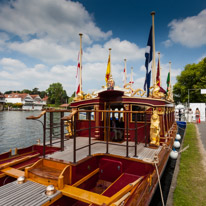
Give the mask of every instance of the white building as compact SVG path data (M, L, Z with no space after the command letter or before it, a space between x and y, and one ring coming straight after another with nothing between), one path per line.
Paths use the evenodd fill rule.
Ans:
M13 104L17 103L21 103L23 105L22 108L24 110L42 110L43 105L46 105L46 102L42 100L40 96L38 95L31 95L24 93L23 94L19 93L13 93L9 94L6 94L5 97L6 97L5 100L6 103L13 103Z

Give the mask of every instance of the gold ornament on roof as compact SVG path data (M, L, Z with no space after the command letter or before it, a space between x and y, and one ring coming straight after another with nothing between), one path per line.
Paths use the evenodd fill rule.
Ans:
M160 88L156 83L151 87L150 86L149 90L153 89L150 93L150 97L160 99L165 98L165 94L162 92L160 92Z
M141 97L147 92L140 88L136 89L134 89L132 87L132 83L128 83L123 87L128 90L130 91L126 92L127 94L131 94L132 97L137 94L138 95L142 96Z

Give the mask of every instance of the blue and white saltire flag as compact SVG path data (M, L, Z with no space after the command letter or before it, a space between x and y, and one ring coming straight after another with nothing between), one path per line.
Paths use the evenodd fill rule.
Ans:
M152 44L152 26L151 26L148 40L146 49L145 54L145 58L146 58L145 60L146 74L144 86L144 90L148 89L147 90L147 97L149 96L149 92L151 77L151 66L149 69L149 64L152 60L152 49L153 51Z

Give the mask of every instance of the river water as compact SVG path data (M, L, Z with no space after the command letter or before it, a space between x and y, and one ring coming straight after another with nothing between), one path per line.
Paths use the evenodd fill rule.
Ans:
M31 145L36 144L36 140L41 139L42 141L43 131L42 126L40 122L30 120L26 120L26 116L27 117L32 115L37 116L42 112L40 111L2 111L4 112L0 112L0 153L6 152L10 150L11 149L14 151L15 148L19 148L26 147Z

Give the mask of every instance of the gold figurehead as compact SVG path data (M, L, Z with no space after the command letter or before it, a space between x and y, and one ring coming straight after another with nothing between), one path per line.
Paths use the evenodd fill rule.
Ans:
M155 83L152 87L148 88L151 90L153 88L152 92L150 92L150 97L160 99L165 97L165 94L162 92L160 92L160 87Z
M160 142L160 122L158 112L157 110L153 110L153 113L151 117L150 133L150 145L155 146L159 146Z

